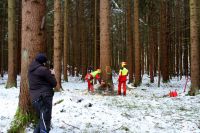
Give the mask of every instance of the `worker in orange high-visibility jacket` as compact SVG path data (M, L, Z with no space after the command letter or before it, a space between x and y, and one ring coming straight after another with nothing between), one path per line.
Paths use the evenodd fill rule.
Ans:
M118 95L121 95L121 87L123 84L123 95L126 96L126 83L128 72L128 70L126 68L126 62L122 62L121 65L121 69L120 67L118 82L119 82L118 85Z
M93 94L94 90L93 83L93 79L97 79L99 82L100 83L101 83L100 72L101 74L101 69L97 69L97 70L87 74L85 77L85 81L86 79L88 83L88 93L90 90Z

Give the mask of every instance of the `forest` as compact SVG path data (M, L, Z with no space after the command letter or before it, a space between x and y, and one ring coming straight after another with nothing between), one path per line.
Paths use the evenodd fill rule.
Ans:
M129 91L133 91L143 87L147 88L152 85L156 88L162 88L163 86L173 86L174 80L184 83L180 85L187 87L187 82L189 82L188 92L183 95L188 97L193 96L198 98L200 87L200 0L198 0L0 0L0 66L1 80L7 79L0 91L16 88L19 95L17 105L12 123L8 132L13 133L23 132L30 123L34 123L35 119L35 113L31 104L29 93L28 69L30 64L38 53L45 53L48 58L48 62L47 67L53 64L57 85L54 90L57 95L66 91L66 85L72 83L72 79L78 79L81 84L85 82L85 77L88 72L88 68L95 70L101 68L101 79L106 84L98 86L95 90L104 90L109 97L116 97L116 90L117 78L121 62L126 62L128 71L127 87ZM117 130L108 130L108 132L117 132ZM95 132L92 130L86 130L86 132ZM200 122L197 131L197 133L200 129ZM72 89L71 84L67 89ZM135 132L143 132L141 129ZM136 97L130 95L126 97ZM195 113L200 115L200 111ZM99 127L95 131L99 132ZM79 130L74 132L84 132ZM106 129L101 132L107 132ZM77 82L73 82L73 86ZM73 132L68 130L65 132Z

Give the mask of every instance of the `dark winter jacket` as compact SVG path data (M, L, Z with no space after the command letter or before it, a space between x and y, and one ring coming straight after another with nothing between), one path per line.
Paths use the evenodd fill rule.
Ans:
M29 88L30 96L32 101L34 101L38 99L42 96L49 96L53 97L54 93L53 89L56 85L57 83L54 75L52 75L50 70L38 62L36 61L34 61L30 64L28 72Z

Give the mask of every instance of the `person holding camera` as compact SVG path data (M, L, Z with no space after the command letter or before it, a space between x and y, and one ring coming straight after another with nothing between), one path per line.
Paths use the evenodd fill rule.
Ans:
M34 61L30 64L28 72L29 87L29 91L31 99L32 104L39 118L38 124L34 130L34 133L41 133L41 132L45 133L49 133L50 129L51 119L52 108L52 104L53 100L54 92L53 88L55 87L57 83L54 74L55 76L55 73L53 69L46 68L47 58L44 53L38 53Z

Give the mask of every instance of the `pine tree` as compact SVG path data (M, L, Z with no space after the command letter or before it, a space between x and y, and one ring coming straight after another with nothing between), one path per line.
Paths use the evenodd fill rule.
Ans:
M45 8L46 2L45 0L34 2L32 1L22 0L22 54L21 59L22 63L21 68L21 79L20 86L19 103L18 108L16 112L15 119L12 124L11 129L8 131L12 133L15 132L23 132L25 125L33 120L33 113L30 100L28 84L28 68L30 63L34 60L37 53L42 52L44 51L45 45L44 41L45 43L44 25L42 25L44 20L45 14Z
M127 57L128 66L129 74L129 83L132 83L133 81L133 39L132 35L133 37L131 26L131 0L128 0L127 3L127 28L128 36L127 34L128 40L127 44L128 42Z
M16 69L16 35L15 20L16 16L15 14L16 10L15 12L16 7L15 0L8 0L8 64L12 64L13 65L8 65L8 78L6 86L6 88L10 88L15 87L17 86L17 82L16 80L17 76Z
M68 4L68 0L65 0L64 11L64 47L63 56L64 54L63 60L64 66L63 64L64 74L64 80L67 81L68 81L68 77L67 73L68 73L67 69L68 65L67 67L67 61L68 47L68 9L69 11L68 7L69 8Z
M134 35L135 51L135 81L134 86L139 86L141 82L141 55L140 57L141 51L139 37L139 2L138 0L134 0Z
M106 84L110 88L112 89L112 84L113 86L112 80L111 63L111 56L110 39L109 29L110 19L110 5L109 0L100 0L100 64L102 72L102 79Z
M199 37L199 29L198 10L198 5L199 0L190 0L190 32L191 54L191 88L189 94L191 95L195 95L198 91L200 88L200 65L199 67L200 61L200 49L199 42L200 44Z
M87 64L86 59L86 50L85 35L85 25L84 12L85 10L84 5L84 1L80 1L79 9L80 15L80 22L79 24L80 26L79 25L80 29L79 27L80 31L79 35L80 33L80 37L81 53L81 64L82 76L82 80L84 80L85 76L87 73L86 62Z
M57 86L55 88L56 91L61 91L62 88L61 83L61 70L62 72L61 59L62 58L61 55L62 55L61 48L61 1L59 0L55 0L54 3L54 61L55 77L57 82Z
M161 73L163 80L163 82L168 82L169 80L169 71L168 66L169 68L168 56L169 58L168 54L169 56L168 49L168 45L169 45L167 41L168 34L169 33L167 27L167 2L165 1L161 1L161 5L160 9L161 7L160 22L160 54L161 52L160 56L161 60L160 59L161 66L159 67L161 67L160 71L161 69Z

